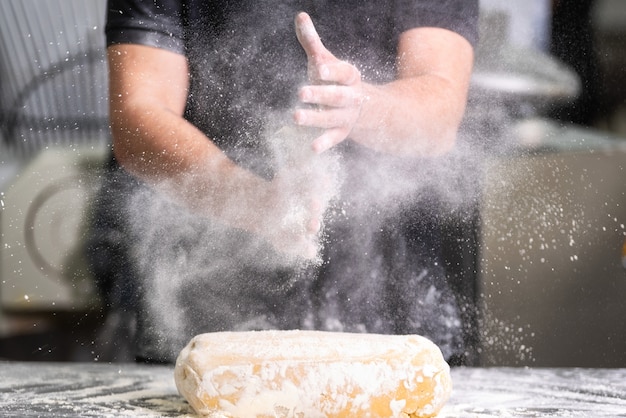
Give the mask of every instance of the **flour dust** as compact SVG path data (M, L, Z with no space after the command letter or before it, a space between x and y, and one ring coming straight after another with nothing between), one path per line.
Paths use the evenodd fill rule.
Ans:
M278 248L264 237L192 213L176 202L147 189L134 195L131 204L132 237L146 304L140 308L150 313L155 345L163 345L173 356L196 333L231 329L308 328L389 333L419 333L430 338L450 355L465 350L462 340L463 327L456 298L445 279L445 268L437 258L443 226L473 216L479 203L483 169L488 152L476 130L463 129L456 148L444 157L416 159L378 154L348 140L331 150L316 156L310 150L311 133L292 128L287 112L276 103L293 105L296 89L306 81L306 61L293 31L293 12L287 4L276 10L257 10L233 23L233 29L224 28L224 34L237 33L250 39L243 50L228 37L212 39L200 30L193 33L203 41L189 51L192 66L200 68L206 79L192 79L188 117L223 149L228 157L259 177L281 186L283 216L264 225L266 231L300 232L310 214L312 200L323 215L320 233L304 241ZM394 76L393 59L380 58L382 68L359 68L367 78L382 83ZM242 201L222 202L226 212L242 213ZM264 91L252 89L248 81L261 77L268 81ZM270 32L260 32L253 17L268 19ZM278 62L285 64L278 73L261 73ZM275 39L292 39L284 44L275 45ZM369 61L365 49L360 60Z

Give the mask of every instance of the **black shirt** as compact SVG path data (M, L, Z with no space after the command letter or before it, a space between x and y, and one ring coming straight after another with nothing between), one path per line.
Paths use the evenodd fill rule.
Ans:
M367 82L384 82L393 79L395 73L396 47L399 34L411 28L428 26L445 28L460 34L474 45L477 40L478 1L462 0L401 0L385 2L357 0L353 1L237 1L109 0L106 31L108 44L135 43L162 48L185 55L189 63L191 81L186 117L238 162L262 175L268 174L268 151L262 139L269 122L293 105L297 87L305 81L306 57L295 36L293 20L298 11L309 12L325 46L338 57L356 65Z
M417 189L419 204L400 205L388 214L374 203L388 204L387 188L404 177L404 183L426 183L432 175L424 161L409 161L409 171L416 164L425 174L397 174L405 161L391 160L348 140L334 148L342 155L342 163L359 162L345 171L344 185L359 184L358 194L348 186L333 205L326 226L322 268L303 271L268 271L249 261L247 241L233 238L231 245L203 230L205 224L195 218L190 229L184 210L167 217L163 202L140 202L141 222L137 225L119 215L122 233L136 238L123 240L145 247L149 260L138 263L138 282L143 282L144 306L138 314L138 352L140 357L171 360L191 335L212 330L241 329L242 324L255 324L258 316L275 328L311 327L320 329L396 333L418 333L429 337L439 344L447 358L465 352L461 335L466 325L460 322L460 308L445 279L437 224L428 214L441 215L426 188ZM453 30L476 44L478 0L396 0L383 3L371 0L209 1L109 0L107 29L107 44L136 43L161 48L185 55L189 62L190 86L185 117L217 143L233 160L261 175L270 177L274 170L270 150L263 138L295 103L296 88L305 82L306 57L295 36L293 20L298 11L308 11L326 47L338 57L356 65L367 82L391 81L395 74L397 39L402 32L415 27L432 26ZM150 312L152 282L158 282L151 271L152 265L179 266L172 276L188 277L191 272L202 272L170 299L186 301L175 309L186 317L177 322L176 329L185 331L173 338ZM132 190L125 193L103 193L104 198L134 201L144 195ZM292 284L279 291L272 290L283 278ZM190 253L180 267L178 255L184 250ZM145 232L155 226L161 227L158 234ZM116 178L110 182L117 187L121 184ZM208 255L207 247L220 254ZM314 312L312 324L307 312Z

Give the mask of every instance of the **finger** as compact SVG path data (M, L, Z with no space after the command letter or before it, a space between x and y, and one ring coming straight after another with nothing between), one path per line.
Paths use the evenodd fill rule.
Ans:
M322 81L341 85L350 86L358 83L361 79L360 71L353 65L345 61L337 60L330 62L326 62L315 67L317 71L317 78Z
M316 30L310 17L307 13L302 12L297 15L295 21L296 35L308 58L315 63L321 62L325 57L334 57L324 46Z
M312 143L312 148L315 153L320 154L330 149L340 143L348 137L346 136L350 133L346 129L342 128L335 128L327 130L321 135L315 139Z
M317 217L321 217L322 215L323 210L323 206L319 199L317 198L311 198L310 204L309 206L311 211L313 215Z
M321 221L317 218L314 218L310 219L306 227L309 234L317 234L321 229Z
M298 93L298 98L303 103L315 105L322 107L333 108L354 107L358 107L362 104L363 100L362 94L352 88L334 85L311 85L302 87Z
M321 230L321 226L322 222L321 220L323 215L322 210L322 206L318 199L312 198L309 204L310 218L307 224L307 231L310 233L317 234Z
M351 126L353 123L354 113L351 109L341 108L326 108L324 109L297 109L294 113L294 121L297 125L324 129L337 128L347 126Z

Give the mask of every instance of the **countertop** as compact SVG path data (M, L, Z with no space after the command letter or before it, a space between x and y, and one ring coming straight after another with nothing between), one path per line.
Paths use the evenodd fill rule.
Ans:
M0 416L21 417L53 416L58 417L194 417L193 412L183 398L178 395L173 379L173 367L131 364L0 362ZM589 369L501 368L453 368L452 373L454 387L452 396L439 417L626 417L626 369Z

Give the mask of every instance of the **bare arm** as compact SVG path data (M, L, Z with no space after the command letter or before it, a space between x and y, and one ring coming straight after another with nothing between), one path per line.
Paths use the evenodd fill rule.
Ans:
M296 26L299 39L309 58L309 73L312 84L300 90L300 100L305 103L319 105L317 110L297 109L293 117L298 124L326 129L324 133L312 145L319 153L349 137L373 149L394 154L419 156L440 154L447 151L454 145L458 128L464 112L473 61L473 50L469 42L456 33L441 28L420 28L409 30L400 36L398 48L398 73L395 81L382 85L375 85L364 82L356 68L348 63L337 59L323 45L308 16L303 13L296 16Z
M188 70L186 57L165 50L139 45L116 45L108 48L110 79L110 110L114 151L119 162L128 170L203 216L215 217L233 226L263 235L277 247L304 248L320 228L321 213L314 200L308 201L308 218L298 220L298 225L285 223L290 208L285 203L304 191L281 188L280 176L273 182L265 181L235 164L205 135L182 117L188 93ZM298 124L323 128L325 132L313 142L313 148L320 153L350 136L355 140L375 149L403 155L427 155L442 152L451 147L463 111L472 58L472 48L458 35L438 29L415 29L402 35L398 51L399 71L397 80L386 85L376 86L362 82L358 69L346 62L338 60L323 47L307 14L297 16L297 34L309 58L309 70L312 83L301 90L300 95L302 102L317 104L321 111L300 109L294 115ZM312 197L304 195L295 197L305 202Z
M204 134L183 118L188 91L188 73L186 57L164 50L146 46L125 44L108 47L108 54L110 77L110 112L115 156L123 167L148 183L157 187L175 200L183 203L193 211L202 215L217 218L232 226L248 230L264 236L277 247L309 246L310 236L319 230L319 219L303 220L304 225L284 224L286 206L282 199L288 199L289 190L282 190L277 182L268 182L235 164Z
M121 165L150 184L159 184L164 181L186 182L198 191L200 195L186 194L179 196L190 206L199 211L213 199L202 199L200 194L210 190L214 193L226 192L223 179L239 169L202 133L182 118L187 97L188 79L186 57L160 49L138 45L117 45L109 47L108 54L110 73L110 110L114 152ZM242 170L237 175L245 177Z

